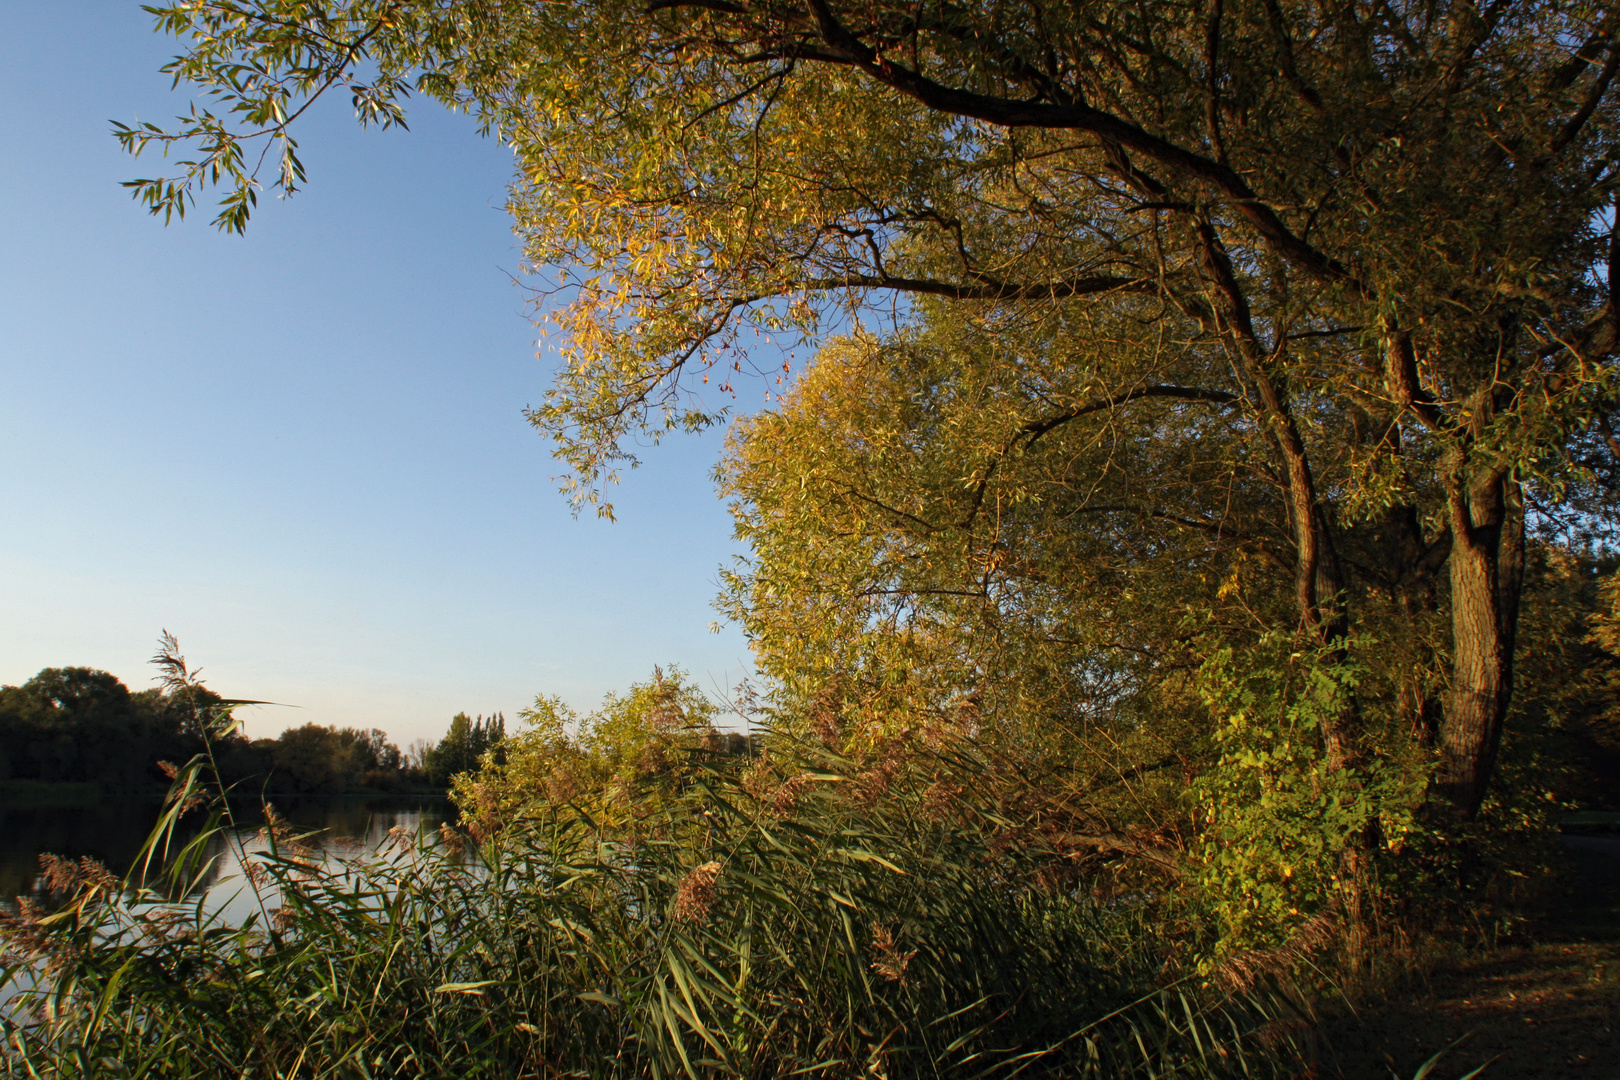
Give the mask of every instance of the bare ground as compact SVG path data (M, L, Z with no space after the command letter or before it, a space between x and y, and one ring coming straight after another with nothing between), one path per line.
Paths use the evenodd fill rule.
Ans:
M1366 1080L1411 1079L1429 1056L1461 1039L1430 1076L1430 1080L1454 1080L1489 1061L1479 1080L1526 1080L1556 1077L1578 1080L1620 1080L1620 837L1565 837L1576 871L1567 903L1531 931L1520 945L1440 965L1420 985L1357 1005L1356 1013L1327 1022L1320 1033L1326 1040L1318 1076Z

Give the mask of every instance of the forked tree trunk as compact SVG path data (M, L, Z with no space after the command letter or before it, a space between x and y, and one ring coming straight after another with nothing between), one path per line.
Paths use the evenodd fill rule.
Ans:
M1439 758L1432 791L1441 809L1461 820L1473 819L1484 800L1494 767L1513 690L1513 658L1524 564L1524 515L1522 487L1499 469L1471 474L1460 450L1455 455L1448 486L1453 541L1449 561L1452 619L1452 682L1439 732Z

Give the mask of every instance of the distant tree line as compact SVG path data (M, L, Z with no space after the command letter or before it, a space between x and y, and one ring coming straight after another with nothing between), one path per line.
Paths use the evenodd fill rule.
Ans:
M438 789L448 789L454 776L476 770L487 752L494 750L498 759L504 760L505 720L502 713L494 713L487 719L481 715L473 719L463 712L453 717L446 735L435 746L419 740L412 755L413 761L428 783Z
M161 763L181 763L204 751L204 725L223 700L203 687L177 693L156 689L132 691L113 674L85 667L46 668L20 686L0 686L0 781L29 780L50 783L95 782L108 792L129 793L158 788L168 782ZM306 724L288 729L275 738L250 739L237 733L214 741L213 749L222 779L254 794L310 794L444 792L456 774L475 768L486 753L498 749L505 736L505 719L499 712L487 718L458 713L441 741L419 740L407 754L381 730Z

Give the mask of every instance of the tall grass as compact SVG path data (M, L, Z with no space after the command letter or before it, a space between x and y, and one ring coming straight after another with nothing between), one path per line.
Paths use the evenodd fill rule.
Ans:
M228 823L218 818L186 847L165 852L181 814L226 806L202 758L179 771L166 815L148 843L148 873L117 881L93 865L50 864L62 903L51 912L27 906L4 922L12 1003L4 1019L4 1075L24 1077L877 1077L1201 1077L1276 1074L1288 1015L1275 996L1226 997L1177 974L1167 944L1152 937L1141 902L1095 900L1027 846L1005 842L1012 824L963 795L943 806L925 768L892 769L874 789L870 772L812 747L762 763L699 760L630 827L607 829L584 808L540 801L532 812L500 821L470 813L466 830L431 836L396 834L390 846L366 858L319 861L271 815L268 853L238 852L257 903L240 925L227 925L206 900L176 901L206 874Z

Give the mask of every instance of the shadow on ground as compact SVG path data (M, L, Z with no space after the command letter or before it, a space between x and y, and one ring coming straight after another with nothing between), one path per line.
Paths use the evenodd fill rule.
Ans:
M1362 1005L1357 1016L1336 1019L1323 1028L1331 1047L1324 1051L1320 1076L1372 1080L1411 1079L1426 1059L1462 1036L1464 1041L1446 1055L1430 1080L1453 1080L1489 1061L1479 1080L1525 1080L1560 1077L1620 1080L1620 837L1565 837L1578 876L1567 907L1541 925L1524 945L1444 967L1430 975L1425 986Z

